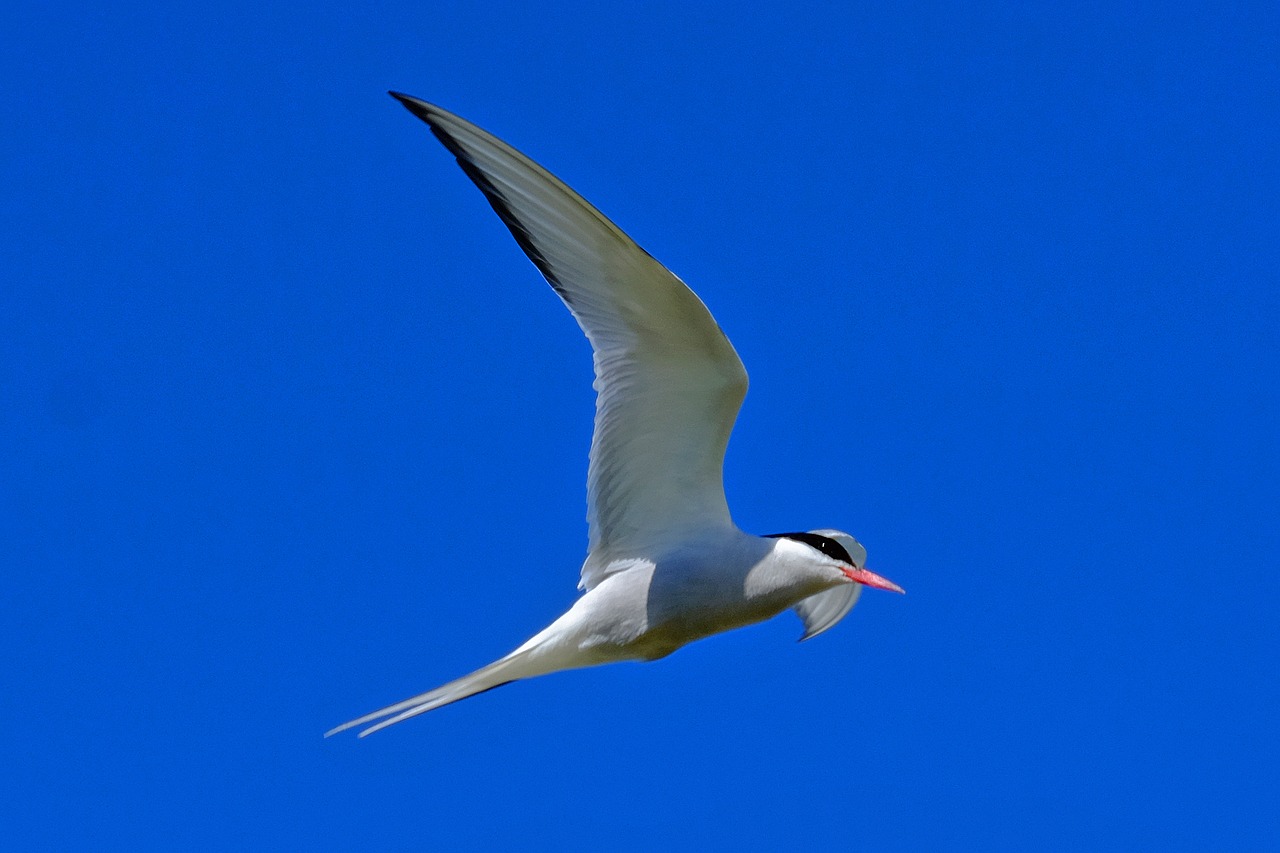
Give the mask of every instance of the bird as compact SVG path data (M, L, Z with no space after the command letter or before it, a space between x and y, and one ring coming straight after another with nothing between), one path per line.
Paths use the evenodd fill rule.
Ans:
M693 641L772 618L791 608L803 622L803 641L829 630L851 610L864 586L902 593L902 587L866 569L866 550L852 535L831 528L753 536L735 526L724 495L722 471L727 444L748 384L745 368L724 332L696 293L576 192L521 152L465 119L421 99L393 91L388 93L426 124L484 196L530 260L569 309L592 346L596 403L587 477L588 551L579 575L582 594L566 612L509 654L461 678L335 727L325 737L363 725L360 738L423 713L511 682L556 672L616 662L657 660Z

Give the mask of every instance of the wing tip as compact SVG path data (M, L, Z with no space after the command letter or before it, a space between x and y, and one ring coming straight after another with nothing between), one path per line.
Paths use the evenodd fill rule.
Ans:
M395 99L403 106L417 117L429 124L433 124L431 120L432 116L431 105L421 99L393 90L388 90L388 94Z

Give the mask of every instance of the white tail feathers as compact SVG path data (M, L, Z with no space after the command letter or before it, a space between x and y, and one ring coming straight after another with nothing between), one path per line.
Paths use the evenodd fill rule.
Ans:
M386 717L358 734L362 737L412 717L516 680L541 673L522 665L527 657L519 650L510 655L458 679L424 693L386 707L338 726L325 733L325 737Z
M581 631L581 604L589 598L584 596L568 612L506 656L476 671L434 689L353 720L326 732L325 737L368 723L375 723L358 734L362 737L420 714L514 681L564 670L596 665L614 659L601 656L599 652L588 649L577 638Z

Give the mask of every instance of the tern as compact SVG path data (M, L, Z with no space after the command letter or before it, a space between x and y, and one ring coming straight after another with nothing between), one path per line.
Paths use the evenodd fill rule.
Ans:
M519 245L570 310L592 346L597 399L587 481L589 544L578 587L585 592L562 616L506 656L457 680L337 726L328 735L371 723L360 736L504 684L554 672L622 661L660 659L694 640L769 619L790 608L803 620L803 641L830 629L851 610L864 586L903 593L899 586L865 568L866 550L849 533L828 529L757 536L742 532L732 521L723 490L722 469L727 443L748 384L745 369L728 338L694 292L567 185L519 151L459 116L417 98L389 93L426 124L484 195Z

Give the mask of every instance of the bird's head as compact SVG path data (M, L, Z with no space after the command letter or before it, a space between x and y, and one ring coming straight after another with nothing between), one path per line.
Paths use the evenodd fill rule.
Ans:
M864 568L868 552L852 535L831 528L811 531L771 534L766 538L785 539L797 544L790 547L805 548L806 562L828 576L832 586L847 583L856 583L875 588L904 593L902 587Z

